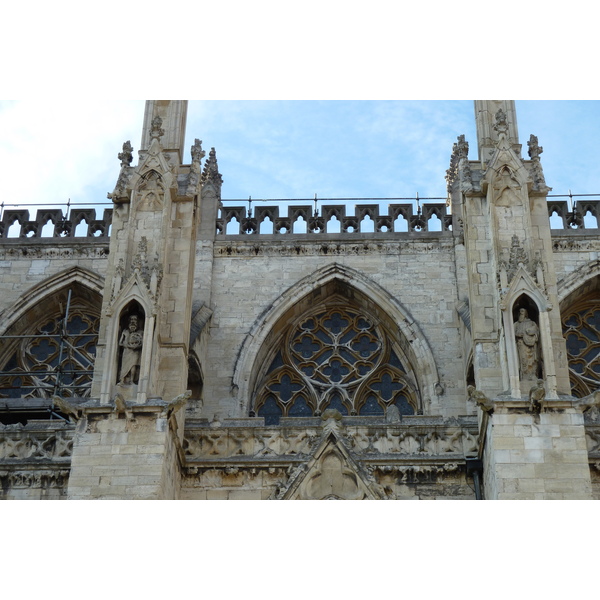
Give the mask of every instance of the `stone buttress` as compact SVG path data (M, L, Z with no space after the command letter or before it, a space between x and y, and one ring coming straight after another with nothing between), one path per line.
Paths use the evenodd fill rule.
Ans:
M571 397L565 343L562 333L546 196L551 189L546 185L540 161L542 150L533 134L528 143L529 161L522 158L518 136L514 101L475 101L479 156L477 161L467 160L468 145L462 135L455 145L453 159L454 175L451 187L453 211L463 222L467 277L463 311L468 312L470 330L468 344L472 352L472 378L469 393L480 407L480 452L483 462L485 498L589 498L591 487L582 412L578 401Z
M202 149L198 139L192 148L192 165L182 165L187 101L147 101L139 164L132 167L132 146L126 141L120 154L121 170L115 189L109 196L114 204L109 262L104 293L96 362L91 398L100 400L84 409L77 426L69 488L69 498L176 498L180 487L177 449L183 437L183 414L187 399L189 338L196 238L198 228Z

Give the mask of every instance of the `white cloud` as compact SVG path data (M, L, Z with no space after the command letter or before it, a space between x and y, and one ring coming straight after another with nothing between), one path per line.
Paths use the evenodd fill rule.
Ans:
M0 106L0 128L2 135L0 142L0 161L6 174L2 194L3 204L22 203L60 204L70 198L72 202L104 202L118 175L119 163L117 156L124 141L131 138L134 145L139 145L144 102L116 102L104 101L86 102L50 100L31 101L4 102Z

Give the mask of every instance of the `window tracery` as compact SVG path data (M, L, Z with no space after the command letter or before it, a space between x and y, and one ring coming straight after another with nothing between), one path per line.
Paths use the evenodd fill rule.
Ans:
M563 333L566 340L572 394L577 397L583 397L600 388L600 294L597 292L588 296L570 308L562 317Z
M265 362L266 368L255 395L254 413L265 418L266 425L278 423L281 417L297 417L319 415L328 408L337 409L342 415L383 416L389 406L395 405L402 415L416 414L418 407L418 395L412 374L404 367L407 363L382 326L373 318L360 309L339 304L330 305L310 311L296 320L281 338L278 345Z
M58 310L38 320L28 331L23 333L5 354L8 358L4 362L0 376L0 396L7 398L49 398L60 389L60 396L89 397L92 379L99 325L99 315L83 305L76 307L71 307L66 324L64 317Z

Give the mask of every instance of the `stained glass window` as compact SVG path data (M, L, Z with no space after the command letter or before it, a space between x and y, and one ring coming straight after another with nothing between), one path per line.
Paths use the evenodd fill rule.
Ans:
M8 359L0 370L0 397L17 398L49 398L59 387L61 396L73 396L84 397L89 396L91 385L98 333L99 317L79 308L71 310L65 328L63 319L59 313L45 318L32 328L31 334L24 334L13 346Z
M567 311L563 316L563 333L566 340L572 393L575 397L585 397L600 388L600 294L596 293L579 302Z
M343 415L384 416L388 406L395 404L402 415L415 414L418 403L415 381L382 326L373 318L358 310L344 306L333 306L319 309L305 315L291 326L267 361L268 366L257 388L254 405L256 414L265 418L265 424L277 424L281 417L308 416L319 415L328 408L335 408Z

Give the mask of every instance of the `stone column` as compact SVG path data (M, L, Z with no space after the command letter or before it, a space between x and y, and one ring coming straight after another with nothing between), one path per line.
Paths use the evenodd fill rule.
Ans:
M84 411L75 436L69 494L70 498L176 498L179 490L179 450L183 434L184 411L187 401L189 342L196 247L201 197L201 160L204 156L199 139L192 148L192 165L181 165L187 103L178 101L148 101L146 108L139 165L132 166L132 148L128 141L123 147L120 176L111 197L115 205L109 257L91 402ZM137 333L136 343L142 348L126 353L135 330L126 330L132 314L139 315L137 321L144 324ZM127 376L129 365L136 362L137 367Z

